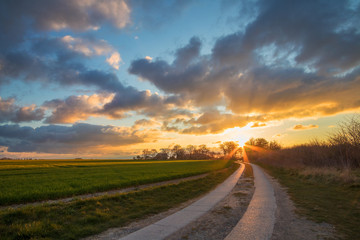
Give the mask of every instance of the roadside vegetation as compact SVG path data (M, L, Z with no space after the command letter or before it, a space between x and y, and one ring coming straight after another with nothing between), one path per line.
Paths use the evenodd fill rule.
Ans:
M110 190L179 178L205 173L224 168L228 166L228 161L224 160L189 160L183 161L179 160L153 161L113 160L75 160L13 160L9 161L5 160L1 161L0 170L0 205L5 205L38 201L79 195L80 194L91 193Z
M95 198L84 200L77 200L67 203L58 203L50 205L32 206L16 209L6 209L0 210L0 239L77 239L99 233L109 228L125 226L131 222L156 214L178 205L183 202L201 195L211 190L218 184L222 182L238 168L238 164L231 164L232 160L226 161L229 167L222 170L216 171L203 178L160 187L123 194L119 194L111 196L93 197Z
M247 157L253 162L261 166L273 176L277 178L282 185L286 186L291 197L297 206L298 213L306 215L309 218L318 222L324 222L334 225L341 239L360 239L360 230L359 226L360 218L360 117L357 115L339 124L339 130L331 135L324 141L320 141L314 140L307 144L281 149L281 145L277 149L269 150L269 142L263 146L259 146L257 139L252 139L245 148Z

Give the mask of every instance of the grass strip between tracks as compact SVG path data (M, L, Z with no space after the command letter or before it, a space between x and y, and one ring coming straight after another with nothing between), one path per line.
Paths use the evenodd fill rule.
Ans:
M78 200L68 203L63 203L30 207L26 207L19 209L9 209L0 211L0 239L76 239L96 234L112 227L117 227L124 226L132 222L169 209L178 205L183 202L201 195L209 191L222 182L236 170L238 165L233 164L232 166L224 170L211 173L205 178L184 182L178 184L159 187L130 193L111 196L98 197L86 200Z

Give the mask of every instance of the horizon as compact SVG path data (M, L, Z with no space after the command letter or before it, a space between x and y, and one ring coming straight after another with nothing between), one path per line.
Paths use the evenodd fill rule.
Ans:
M0 35L0 158L73 159L127 159L140 154L143 149L161 149L177 144L182 146L206 144L210 149L216 149L221 142L235 141L242 145L252 137L276 141L286 147L307 143L314 139L323 140L338 129L339 123L360 112L360 29L359 25L360 1L287 1L283 0L211 1L86 1L82 2L57 0L44 2L16 1L4 1L0 3L1 15L0 28L4 34Z

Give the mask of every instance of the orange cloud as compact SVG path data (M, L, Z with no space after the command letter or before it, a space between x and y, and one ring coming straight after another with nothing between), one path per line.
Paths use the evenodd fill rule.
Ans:
M268 125L264 123L255 122L251 127L252 128L260 127L264 127Z
M317 128L320 126L312 124L307 125L297 124L299 125L295 125L292 129L293 130L306 130L310 129Z
M92 116L107 115L101 112L104 105L112 100L115 94L94 94L90 96L85 95L77 96L70 96L64 100L56 99L49 101L45 102L43 106L49 109L53 109L51 116L47 117L45 121L48 123L72 123L76 122L80 120L86 120Z

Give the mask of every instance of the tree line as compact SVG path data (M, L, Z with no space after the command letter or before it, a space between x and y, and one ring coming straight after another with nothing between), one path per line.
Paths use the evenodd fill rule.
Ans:
M224 142L219 145L221 152L214 151L209 148L205 144L199 145L188 145L185 147L180 146L182 145L177 144L171 147L165 148L161 148L159 151L155 149L144 149L141 155L138 155L132 159L136 160L168 160L166 159L175 160L190 160L211 159L228 157L231 158L237 158L241 157L242 148L238 146L240 145L233 141L227 141L229 142Z
M278 142L274 140L269 142L264 138L251 138L244 144L248 145L260 147L265 149L274 150L280 150L282 147Z

